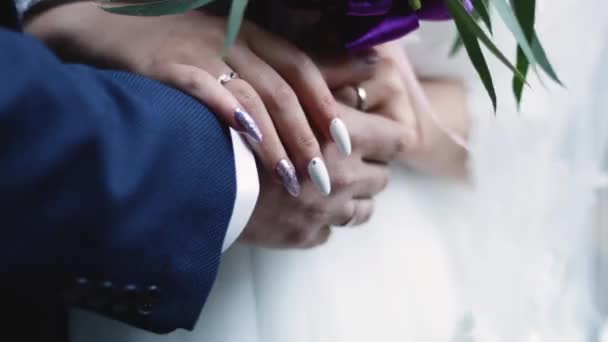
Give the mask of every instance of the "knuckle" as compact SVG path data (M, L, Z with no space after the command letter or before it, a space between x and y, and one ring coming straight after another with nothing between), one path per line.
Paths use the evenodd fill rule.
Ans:
M189 72L187 73L183 73L179 75L177 81L186 92L194 94L204 90L204 82L199 72Z
M394 97L396 95L402 94L404 90L404 86L400 78L395 75L391 75L390 77L385 78L384 83L384 96L390 97Z
M310 133L311 134L300 134L296 139L297 144L304 153L308 160L308 158L318 157L320 153L320 147L318 142L314 134Z
M391 144L389 145L393 148L389 148L388 155L389 159L393 159L405 152L409 147L408 143L405 137L403 132L399 131L400 132L396 132Z
M326 229L322 229L319 234L316 241L316 246L324 244L328 241L331 235L331 231L328 226Z
M333 223L339 225L343 225L352 220L357 214L355 201L351 200L345 202L334 212L333 217L334 220Z
M402 137L398 137L400 138L396 139L395 146L395 156L400 154L404 152L407 148L407 144L406 140Z
M323 94L319 97L318 102L318 111L325 116L329 116L327 117L334 115L337 111L337 104L335 99L332 94L328 92L327 94Z
M149 60L149 67L153 69L161 69L172 64L180 61L179 58L174 57L176 56L171 56L165 53L161 52L153 54L152 55Z
M330 231L329 227L324 227L311 237L305 244L301 245L301 248L311 248L319 246L324 244L328 241L331 234L331 229Z
M390 177L390 172L389 170L385 170L379 178L379 190L382 191L386 189L389 183Z
M354 201L350 201L346 203L345 203L340 214L340 219L342 222L346 222L352 219L355 214L356 216L356 205Z
M316 67L313 61L304 53L295 48L293 48L287 53L286 64L285 66L288 72L294 75L299 77L303 77L309 73L311 69Z
M375 205L373 201L368 205L367 204L363 210L362 208L362 212L360 215L361 218L359 223L362 224L368 222L372 217L375 209Z
M242 82L231 82L234 84L231 88L232 92L241 104L246 107L256 105L258 105L260 101L259 97L255 90L250 86Z
M321 225L308 225L290 231L285 234L283 244L290 246L304 248L309 246L311 247L318 244L319 241L322 236Z
M295 229L297 230L292 230L285 235L283 244L290 246L298 246L304 244L308 239L310 233L307 230L303 229Z
M355 172L351 171L350 169L344 168L335 176L333 181L337 189L344 189L352 186L356 181L356 177Z
M308 204L305 210L306 212L306 216L309 222L316 224L322 224L326 219L327 215L327 211L326 206L322 202L324 201L315 201Z
M294 107L299 106L296 94L293 90L286 82L282 81L277 84L269 87L266 93L268 94L266 104L268 108L271 112L285 113L289 111L292 111Z
M397 62L394 58L384 57L382 58L381 58L379 70L383 75L391 74L399 69L399 66Z
M349 131L351 140L353 147L353 149L361 148L363 146L370 146L371 141L369 135L365 133L362 129L358 129L357 127L350 127Z
M296 95L292 88L286 83L286 82L282 81L280 82L276 82L278 83L274 88L272 92L273 92L275 98L280 101L285 101L287 98L287 100L296 99Z

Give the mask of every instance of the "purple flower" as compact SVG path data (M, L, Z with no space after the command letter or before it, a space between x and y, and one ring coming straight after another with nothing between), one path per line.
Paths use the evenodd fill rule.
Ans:
M348 0L346 14L341 16L337 22L343 34L345 46L348 50L363 50L382 43L399 38L417 29L421 20L445 20L452 19L443 0L421 0L422 7L418 10L414 10L409 6L409 2L405 0ZM465 6L473 8L469 0L465 0Z

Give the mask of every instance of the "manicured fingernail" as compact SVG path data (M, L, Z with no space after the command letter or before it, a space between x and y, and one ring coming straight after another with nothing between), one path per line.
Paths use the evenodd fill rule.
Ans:
M276 166L275 170L281 180L282 183L287 190L292 196L297 197L300 195L300 184L298 180L295 168L291 162L286 159L282 159Z
M253 139L258 143L262 141L263 136L259 128L249 113L240 108L236 108L234 113L236 121L239 123L243 131L245 132Z
M333 139L339 147L340 151L343 155L348 156L351 154L352 150L350 135L346 126L342 120L338 118L336 118L331 121L330 128L330 132Z
M327 196L331 193L331 185L328 171L322 159L318 158L314 158L309 162L308 167L308 172L311 179L315 185L323 194Z

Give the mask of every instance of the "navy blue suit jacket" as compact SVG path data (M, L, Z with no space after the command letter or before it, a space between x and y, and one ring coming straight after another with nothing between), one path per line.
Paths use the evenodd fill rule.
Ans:
M0 323L3 337L16 328L20 340L29 340L30 333L45 341L53 340L53 333L36 326L36 321L50 330L66 331L62 327L65 310L55 310L68 305L83 307L148 330L164 334L178 328L193 328L215 278L224 237L233 208L236 189L234 163L229 133L206 108L190 97L154 81L124 72L103 71L84 66L63 64L37 41L22 34L0 28L0 275L0 304L7 315Z

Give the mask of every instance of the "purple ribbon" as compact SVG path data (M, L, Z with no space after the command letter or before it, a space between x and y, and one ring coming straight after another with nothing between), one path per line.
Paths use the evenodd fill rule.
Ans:
M419 21L424 20L434 21L452 19L443 0L421 0L422 7L415 11L411 8L408 0L348 0L346 15L339 25L345 25L344 31L347 50L361 50L399 38L419 28ZM468 9L473 9L469 0L465 0L465 4Z

